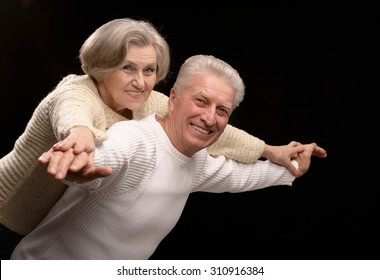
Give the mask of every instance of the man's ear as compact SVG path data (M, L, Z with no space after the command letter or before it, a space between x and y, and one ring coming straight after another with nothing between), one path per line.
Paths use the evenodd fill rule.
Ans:
M174 88L171 88L169 97L168 102L168 108L170 112L171 112L174 107L174 103L176 98L176 92Z

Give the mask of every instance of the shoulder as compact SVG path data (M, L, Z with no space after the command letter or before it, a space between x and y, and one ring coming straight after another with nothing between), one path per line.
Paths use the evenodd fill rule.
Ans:
M150 97L154 99L158 99L167 100L168 98L168 96L161 92L153 90L151 93L151 96Z
M70 74L62 78L62 80L58 83L57 87L63 86L78 85L86 85L90 87L95 85L94 84L94 83L90 77L86 75L82 75Z
M67 93L74 92L77 94L84 93L89 93L93 95L98 92L95 84L93 80L86 75L79 75L71 74L65 77L59 82L54 91L62 93L63 92Z
M154 115L152 114L140 120L126 120L115 123L110 127L107 131L109 138L113 138L118 137L119 139L123 139L137 137L141 137L143 141L149 135L155 134L155 129L152 129L158 124L156 120Z
M169 97L164 94L160 92L156 91L152 91L148 99L147 100L140 109L134 111L134 119L141 119L148 115L153 113L157 113L160 115L165 115L167 111L168 98Z
M148 117L140 121L134 120L127 120L118 122L112 125L107 131L108 138L103 143L101 146L105 149L106 153L110 153L118 158L129 158L136 157L140 160L147 161L151 161L157 151L156 147L158 144L157 128L158 122ZM153 120L156 124L156 127L153 122Z
M102 101L98 93L95 83L86 75L76 75L72 74L63 78L58 84L54 90L50 93L50 98L54 99L63 100L77 100L77 102L88 103L98 103Z
M168 98L169 97L164 94L160 92L156 91L153 90L150 95L146 102L145 101L146 106L152 106L158 108L164 107L166 108L167 106Z

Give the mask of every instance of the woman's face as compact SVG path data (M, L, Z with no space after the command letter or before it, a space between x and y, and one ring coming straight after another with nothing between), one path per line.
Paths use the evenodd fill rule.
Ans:
M131 118L131 111L141 108L150 95L157 81L157 77L156 73L157 67L157 58L155 48L151 45L142 47L131 45L128 50L127 54L121 68L114 71L106 75L98 84L98 89L103 102L115 111L127 117Z

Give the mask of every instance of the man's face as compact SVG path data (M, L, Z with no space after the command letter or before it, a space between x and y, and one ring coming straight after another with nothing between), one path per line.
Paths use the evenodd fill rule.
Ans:
M223 79L213 74L207 73L197 75L189 86L185 88L182 93L176 93L174 89L171 90L169 105L169 110L171 114L170 121L170 136L174 146L182 153L190 157L198 151L209 146L217 141L227 125L232 110L235 94L233 88Z

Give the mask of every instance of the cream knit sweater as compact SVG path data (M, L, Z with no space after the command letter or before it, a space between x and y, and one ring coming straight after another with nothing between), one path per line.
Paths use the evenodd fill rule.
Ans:
M23 133L17 140L12 151L0 159L0 223L19 234L26 235L43 219L51 208L63 194L66 188L64 184L46 173L46 166L39 166L37 159L41 154L51 148L53 144L67 136L69 129L75 126L86 126L90 128L96 137L97 143L104 141L107 137L105 131L113 124L125 119L103 103L93 82L87 75L69 75L62 80L53 91L46 96L39 104L34 112ZM212 155L224 155L229 158L242 162L254 162L261 156L264 149L264 142L239 129L228 125L225 131L217 142L207 150ZM142 108L132 113L134 119L141 119L152 113L165 114L167 106L167 96L154 90Z

